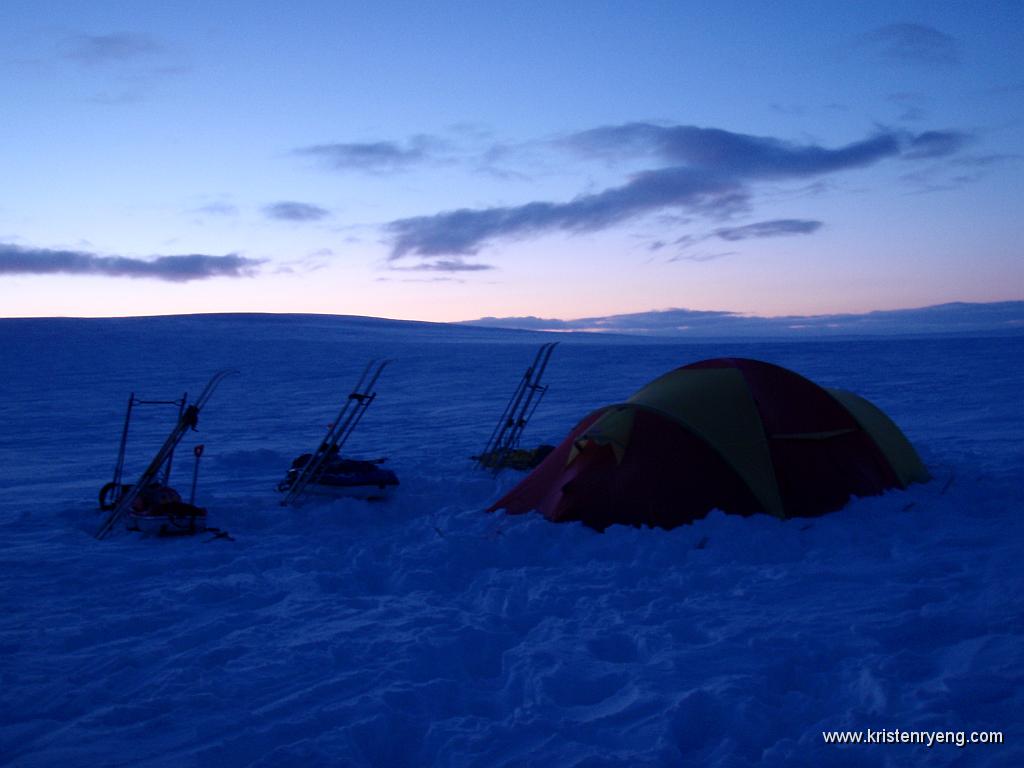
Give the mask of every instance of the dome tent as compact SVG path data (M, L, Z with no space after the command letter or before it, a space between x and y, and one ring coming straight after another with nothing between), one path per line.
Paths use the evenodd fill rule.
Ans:
M792 371L764 362L736 357L701 361L672 371L644 386L625 403L607 406L586 416L545 460L488 511L503 509L514 514L536 509L553 521L579 520L601 531L613 523L673 527L704 517L712 508L743 515L764 512L784 518L819 515L843 507L851 496L874 495L930 478L910 442L882 411L854 393L821 387Z

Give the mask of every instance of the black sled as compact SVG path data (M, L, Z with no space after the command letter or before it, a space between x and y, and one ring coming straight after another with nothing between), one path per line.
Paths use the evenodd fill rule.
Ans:
M327 435L314 452L302 454L293 461L285 477L276 487L283 495L281 505L297 504L307 495L334 498L383 499L400 483L394 472L380 466L386 459L366 460L346 458L341 455L341 449L351 435L376 396L374 387L388 360L378 362L371 359L353 390L346 399L337 417L330 427Z

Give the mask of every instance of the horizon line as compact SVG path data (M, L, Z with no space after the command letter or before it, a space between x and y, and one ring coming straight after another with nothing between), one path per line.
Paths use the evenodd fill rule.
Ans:
M471 320L441 321L320 312L228 311L140 315L80 316L71 315L2 317L3 321L84 321L247 317L344 319L524 333L584 334L590 336L626 336L636 338L668 340L815 340L819 339L940 336L979 334L1024 335L1024 299L989 302L956 301L918 307L830 314L765 316L720 310L665 309L563 320L531 316L511 317L484 317Z

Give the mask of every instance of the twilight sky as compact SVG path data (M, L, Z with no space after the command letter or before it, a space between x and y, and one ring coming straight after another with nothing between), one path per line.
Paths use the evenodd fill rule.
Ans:
M123 315L227 311L312 312L436 320L529 315L566 319L679 308L775 316L888 310L957 301L986 302L1024 299L1024 2L1008 2L505 2L180 1L149 3L4 0L0 40L0 316Z

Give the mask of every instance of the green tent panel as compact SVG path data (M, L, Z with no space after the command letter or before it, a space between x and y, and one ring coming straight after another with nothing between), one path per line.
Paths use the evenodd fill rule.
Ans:
M831 388L825 389L850 412L860 425L872 438L889 462L904 488L914 482L927 482L931 477L910 442L895 423L875 405L852 392Z

